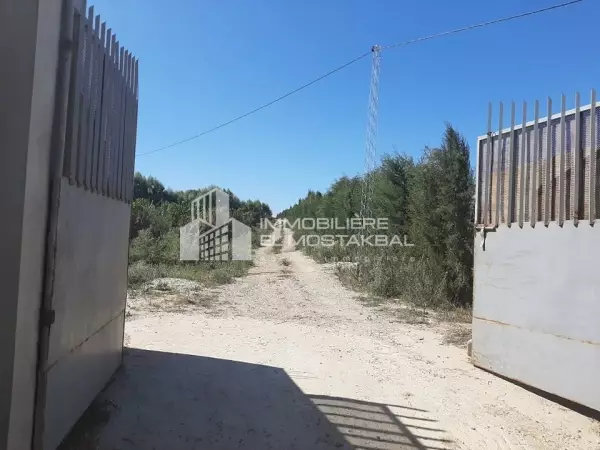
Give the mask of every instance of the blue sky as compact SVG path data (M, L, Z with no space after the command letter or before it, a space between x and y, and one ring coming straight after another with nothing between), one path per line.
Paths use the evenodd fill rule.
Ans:
M373 44L385 45L466 25L560 3L559 0L505 0L501 2L474 0L268 0L95 0L96 11L116 31L119 41L140 58L140 100L137 153L144 153L188 137L252 109L368 51ZM591 87L600 87L600 56L597 50L597 22L600 15L600 2L591 0L539 15L382 53L378 153L397 151L418 156L426 145L438 145L447 120L463 133L474 149L477 136L486 132L487 103L503 101L508 111L510 101L541 100L543 114L546 96L552 96L558 107L561 93L567 94L572 105L574 91L582 91L582 102L587 104ZM243 199L257 198L270 204L275 212L292 205L310 189L324 191L339 176L361 174L364 162L365 130L371 58L366 58L347 69L271 107L221 130L165 151L136 158L136 170L157 177L172 189L184 189L215 185L230 188Z

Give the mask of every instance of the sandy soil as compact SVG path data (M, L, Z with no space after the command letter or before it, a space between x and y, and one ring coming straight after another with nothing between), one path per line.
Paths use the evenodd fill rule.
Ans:
M424 449L600 449L598 423L470 365L464 348L444 344L444 325L434 323L418 325L404 323L384 311L365 305L332 274L302 254L288 249L277 255L264 248L257 252L256 264L248 276L222 288L215 294L216 310L204 306L172 313L138 307L126 324L127 345L123 369L100 399L111 406L110 417L99 434L99 449L301 449Z

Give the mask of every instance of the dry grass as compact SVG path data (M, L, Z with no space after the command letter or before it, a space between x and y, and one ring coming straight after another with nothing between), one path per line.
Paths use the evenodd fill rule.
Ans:
M160 278L173 278L196 281L205 286L214 286L233 282L236 277L244 276L253 264L249 261L230 261L187 263L159 264L149 264L142 261L138 261L129 265L128 272L128 283L130 288L135 289L142 288L144 284Z
M431 324L435 322L435 314L425 309L416 307L415 305L403 303L397 300L384 299L379 309L382 313L391 318L393 322L415 325Z
M471 323L472 317L472 312L470 308L458 307L448 303L427 305L423 305L418 302L412 302L410 298L404 298L400 299L381 296L370 293L364 285L360 282L359 269L355 263L337 263L334 267L334 272L344 286L362 294L359 299L364 305L377 308L383 313L402 323L417 324L446 323L467 325ZM452 341L463 342L457 335Z
M360 282L358 275L358 267L356 263L347 262L349 263L336 263L334 266L334 272L342 284L344 286L350 289L361 292L365 292L366 290L364 286Z
M463 324L455 324L449 327L444 334L443 344L454 345L460 347L465 347L472 336L471 327Z
M156 279L145 284L139 289L129 291L128 296L126 317L130 318L146 312L156 312L185 313L193 310L202 309L204 313L219 314L224 303L219 300L219 289L214 287L208 287L194 281L172 278Z
M441 310L434 310L417 307L412 304L403 302L396 299L390 299L373 295L362 295L357 298L363 305L374 308L392 321L400 323L404 323L412 325L440 325L443 330L443 343L449 345L454 345L458 347L465 347L467 343L471 338L471 310L462 308L448 308Z
M441 310L442 320L449 322L467 324L471 324L472 320L472 308L455 307L449 304L449 306Z
M356 298L363 304L363 305L371 307L380 307L385 304L388 300L378 296L372 295L361 295Z

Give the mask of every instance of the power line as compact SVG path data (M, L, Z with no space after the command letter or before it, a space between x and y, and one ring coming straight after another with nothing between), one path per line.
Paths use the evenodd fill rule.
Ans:
M168 145L145 153L138 154L137 156L141 156L146 155L171 148L190 141L215 131L229 125L255 113L272 105L328 77L341 70L342 70L369 55L372 51L369 51L350 61L309 82L255 109L228 121L198 134L177 142Z
M196 139L225 127L262 110L291 96L336 73L346 68L371 54L372 49L348 62L297 88L273 100L228 121L187 138L167 145L147 152L135 154L138 156L143 156L169 149ZM385 50L405 46L454 34L504 22L538 14L580 3L585 0L573 0L567 2L519 14L492 20L456 29L426 36L394 44L381 47L381 50Z
M395 44L384 46L380 49L385 50L398 47L405 46L445 36L475 29L508 21L517 19L565 7L585 1L583 0L573 0L568 2L551 6L544 8L515 15L488 21L460 28L435 34L414 39Z

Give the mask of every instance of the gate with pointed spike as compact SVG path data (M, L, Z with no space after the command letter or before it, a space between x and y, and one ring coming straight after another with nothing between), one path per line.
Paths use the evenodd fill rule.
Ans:
M51 450L56 448L120 365L122 360L127 284L129 228L133 190L133 181L138 102L138 66L136 58L119 43L91 6L87 9L85 0L63 1L61 28L62 46L58 78L61 95L57 95L55 114L62 125L53 130L55 142L51 154L53 169L45 285L41 311L33 443L33 449Z
M521 111L512 102L507 119L501 103L494 120L492 104L488 113L488 130L477 142L475 226L477 230L475 246L472 360L476 366L600 411L600 384L596 381L600 368L600 280L597 263L600 252L600 227L595 223L600 214L598 166L600 159L598 148L600 125L600 109L596 103L596 92L592 90L589 104L582 107L579 92L573 97L574 108L567 110L567 98L563 95L556 110L551 99L546 100L546 117L540 118L540 104L537 100L531 109L524 102ZM515 124L517 114L521 123Z

